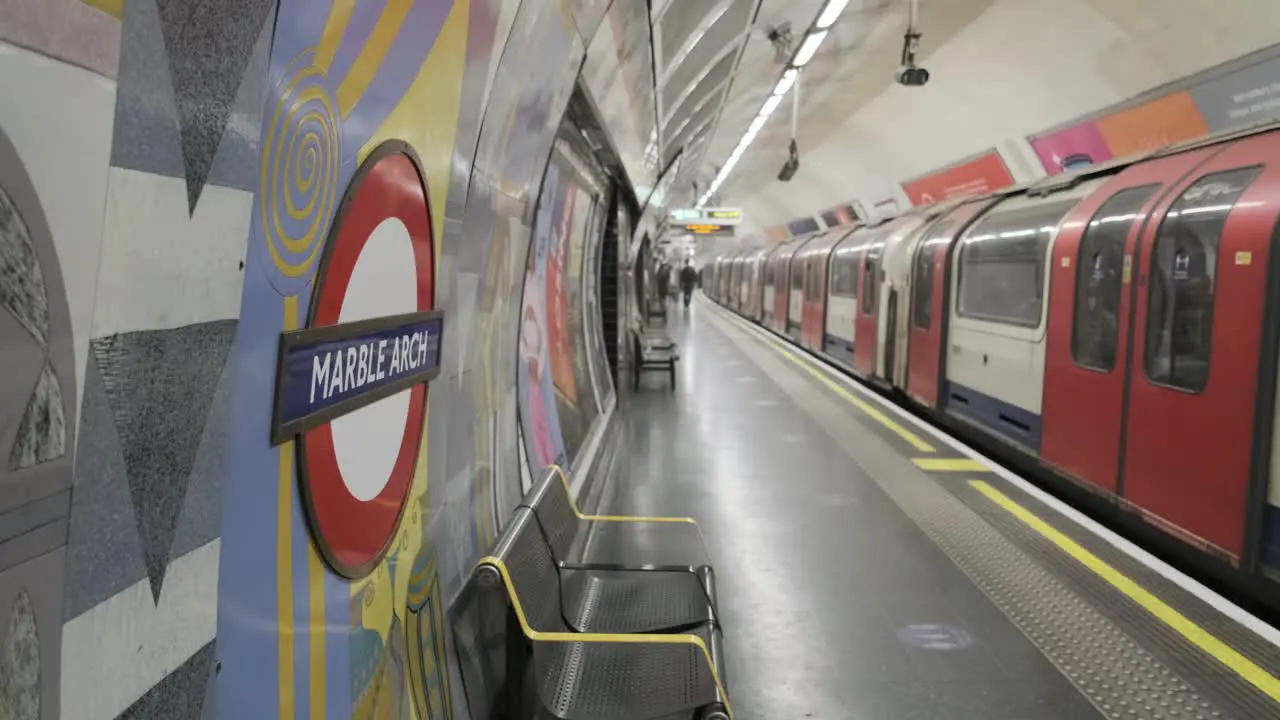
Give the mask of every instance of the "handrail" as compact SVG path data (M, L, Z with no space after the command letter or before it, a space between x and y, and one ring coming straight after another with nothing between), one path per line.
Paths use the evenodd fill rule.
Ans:
M495 568L500 575L523 633L531 641L567 643L571 642L594 643L661 644L686 644L695 646L702 653L726 712L731 720L733 716L728 695L720 678L709 648L700 636L689 634L625 634L603 633L549 632L532 629L528 621L505 562L496 556L486 556L477 561L477 569L486 565Z

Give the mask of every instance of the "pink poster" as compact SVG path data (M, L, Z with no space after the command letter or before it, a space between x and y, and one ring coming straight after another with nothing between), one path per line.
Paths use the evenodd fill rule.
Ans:
M1082 167L1111 159L1113 155L1106 141L1095 123L1088 122L1056 133L1032 140L1031 144L1047 172L1052 175L1071 169Z

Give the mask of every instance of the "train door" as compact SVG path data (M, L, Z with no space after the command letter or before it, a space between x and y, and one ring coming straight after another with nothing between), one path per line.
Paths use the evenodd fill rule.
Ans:
M876 371L880 345L879 336L880 331L879 314L882 272L880 266L883 247L878 238L867 245L862 255L861 277L858 306L855 323L854 369L858 374L868 377L873 377Z
M854 356L858 282L861 269L860 237L856 235L841 242L828 255L829 276L828 291L825 298L824 337L822 352L845 367L852 367Z
M774 314L775 272L775 263L773 257L767 257L764 261L762 266L763 280L762 303L761 308L762 314L761 323L768 327L773 325Z
M803 346L814 349L820 349L820 340L822 333L822 299L824 290L823 266L824 252L809 252L804 259L805 271L805 283L803 297L802 336L801 341Z
M1144 232L1138 256L1139 280L1126 429L1126 457L1120 489L1126 498L1162 519L1238 559L1244 552L1255 439L1255 410L1271 240L1275 237L1280 191L1280 135L1272 133L1238 140L1197 168L1163 203Z
M1136 244L1157 203L1178 180L1218 149L1214 148L1175 155L1130 166L1079 204L1067 217L1054 245L1045 373L1041 453L1045 462L1070 476L1112 493L1117 492L1121 457L1121 430L1132 311L1132 262Z
M798 251L792 257L789 265L790 287L788 295L788 304L786 328L786 335L794 341L800 342L800 334L803 315L803 295L805 262Z
M985 200L965 204L950 212L931 227L917 247L912 259L911 300L907 353L908 357L905 387L908 396L928 407L937 407L941 379L943 336L946 314L946 271L948 254L955 239L981 212L991 205L991 201Z
M775 266L774 322L773 329L780 334L786 334L787 330L788 312L790 293L790 261L795 248L785 248L779 251L779 257Z

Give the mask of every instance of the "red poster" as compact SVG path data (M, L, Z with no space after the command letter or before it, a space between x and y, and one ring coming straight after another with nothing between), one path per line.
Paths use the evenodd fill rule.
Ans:
M978 195L1014 184L1013 179L1007 167L995 150L966 163L948 168L903 184L903 189L914 206L928 205L951 198Z

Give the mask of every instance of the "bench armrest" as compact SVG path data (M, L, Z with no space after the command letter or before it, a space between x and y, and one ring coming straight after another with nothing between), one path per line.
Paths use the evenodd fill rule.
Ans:
M588 647L629 646L636 655L659 656L681 646L694 648L694 655L704 662L714 683L716 696L715 700L724 705L726 713L731 720L733 716L725 686L720 679L720 672L711 646L699 636L692 634L636 634L553 632L535 630L530 625L505 562L497 556L486 556L477 561L477 568L490 568L499 574L522 632L528 640L535 644L535 654L538 643L555 644L577 644ZM598 671L609 669L597 663L586 663L584 667L594 667Z

